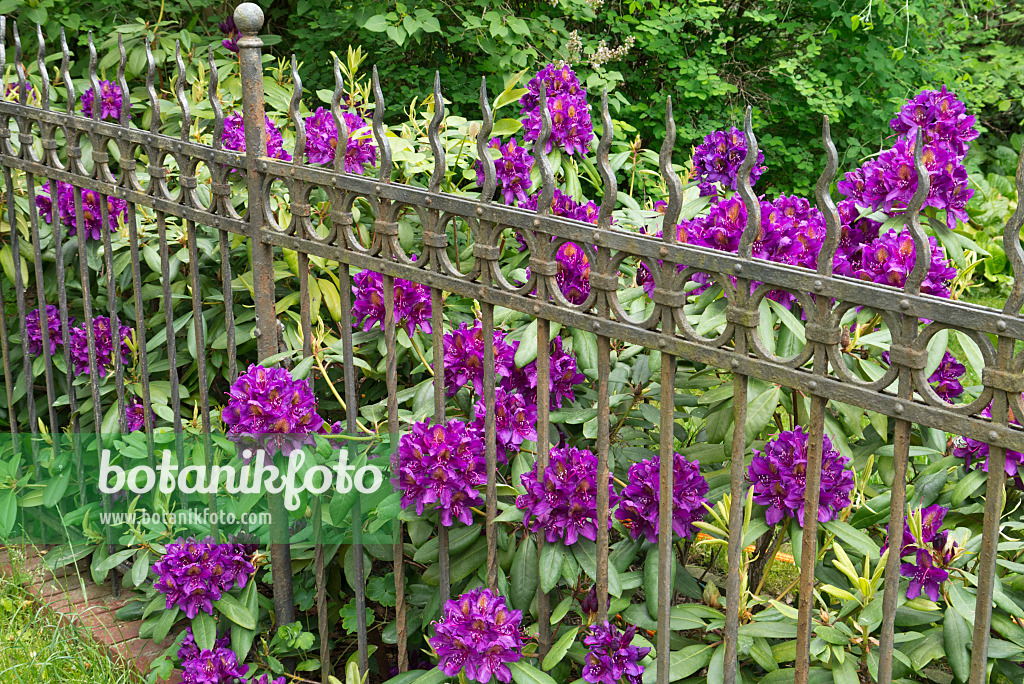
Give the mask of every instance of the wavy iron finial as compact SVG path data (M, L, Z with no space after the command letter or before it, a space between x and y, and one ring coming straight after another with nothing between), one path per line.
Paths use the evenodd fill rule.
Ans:
M547 158L547 144L551 137L552 129L550 114L547 107L547 101L546 84L542 81L540 85L539 102L539 108L542 124L540 133L534 145L534 152L535 162L539 168L542 183L541 190L537 205L537 212L542 215L546 215L550 211L554 197L555 183L552 169Z
M100 118L102 99L102 94L97 73L97 55L91 30L88 34L88 44L89 56L88 73L90 85L93 93L92 104L92 111L85 114L95 120L99 120Z
M208 95L211 108L214 113L214 118L212 126L212 141L214 149L218 150L222 149L222 140L224 125L224 117L223 108L219 96L219 73L214 58L213 47L211 44L208 48L208 57L210 77Z
M617 183L615 174L611 167L609 160L609 154L614 134L614 125L608 107L608 97L607 88L602 91L600 114L603 128L602 135L597 148L596 161L597 168L603 183L604 193L597 220L597 225L602 228L609 228L611 224L611 215L615 207L617 198Z
M840 220L836 206L830 195L831 184L835 177L838 167L838 154L830 135L830 123L827 114L823 120L823 128L822 139L827 161L826 166L816 184L815 193L818 208L822 215L826 225L826 234L817 258L817 271L819 275L828 276L832 275L834 258L839 243L840 233Z
M122 36L119 32L118 37L118 44L119 58L117 74L117 82L122 94L121 103L118 119L120 126L127 126L130 114L130 98L128 94L128 86L126 80L126 71L127 57L123 42Z
M38 43L37 56L37 63L40 76L40 104L43 110L50 111L50 82L47 69L45 62L46 54L46 49L44 36L41 29L41 25L37 23L37 39Z
M12 26L13 36L15 48L15 68L18 78L18 103L22 105L27 105L28 89L27 74L23 62L22 48L20 38L17 21L13 21Z
M923 163L923 144L914 143L914 164L917 180L917 188L908 205L905 215L905 223L911 234L916 250L915 264L905 280L904 292L911 294L918 294L931 266L931 254L930 245L921 225L920 220L920 212L927 197L930 189L930 177Z
M77 98L74 87L73 81L70 75L69 69L70 61L70 55L63 26L60 30L60 41L62 53L62 58L60 70L61 76L64 82L66 91L66 112L73 115ZM3 69L2 57L0 57L0 69ZM0 33L3 33L3 26L0 22ZM0 49L0 54L4 51Z
M291 72L293 83L293 92L289 107L289 115L295 127L296 134L294 146L293 164L297 166L303 165L305 161L306 141L306 135L305 124L301 116L300 109L302 98L302 83L297 64L297 58L293 52L291 60Z
M180 46L180 41L175 40L175 59L178 73L175 81L174 90L181 112L181 137L182 141L187 141L191 126L192 119L188 99L185 94L185 86L187 78L185 65L181 55Z
M382 183L390 183L393 166L391 147L387 139L383 123L383 118L385 106L383 94L379 79L377 67L374 66L372 72L372 85L374 96L375 106L372 119L372 128L374 136L377 142L381 157L381 162L379 172L379 178Z
M477 154L484 172L484 182L480 199L484 202L491 202L496 188L496 173L494 161L488 151L490 134L493 128L493 117L489 103L485 77L482 77L480 92L480 103L482 115L481 127L477 134L476 141Z
M752 106L747 106L744 121L744 130L747 152L738 170L737 177L737 189L747 211L747 222L739 243L738 256L743 259L752 259L752 245L761 227L760 204L758 198L752 189L751 178L751 171L756 163L759 150L752 128Z
M440 185L443 180L446 167L445 160L445 151L439 133L440 126L443 122L446 114L444 99L441 90L440 72L435 70L434 91L434 114L428 126L428 139L434 159L434 169L428 184L428 192L435 193L440 192Z
M676 126L674 120L671 97L668 97L666 103L666 132L659 156L659 166L668 191L668 200L663 221L663 238L666 242L675 243L678 238L676 227L682 204L682 185L678 175L672 167L672 157L676 136Z
M155 134L159 134L160 120L160 101L155 88L155 81L156 67L151 45L147 36L144 41L147 64L146 84L146 88L150 103L151 112L150 131Z
M341 105L344 94L344 83L339 60L335 55L333 69L335 80L335 88L332 96L331 107L331 113L335 123L338 141L334 161L335 170L340 173L345 171L345 159L347 151L348 132Z

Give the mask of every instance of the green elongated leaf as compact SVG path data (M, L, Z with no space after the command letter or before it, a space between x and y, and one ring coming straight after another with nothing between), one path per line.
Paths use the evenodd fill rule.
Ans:
M948 584L948 590L951 604L964 619L972 626L975 620L976 600L976 595L958 583L952 582Z
M520 544L512 563L509 580L510 597L514 607L519 610L528 611L531 602L536 595L538 583L538 558L536 546L532 537L528 535L524 542Z
M176 605L172 610L163 610L160 614L153 627L152 636L153 640L159 643L163 641L176 621L180 613L180 608Z
M957 483L951 494L951 502L953 507L957 507L961 505L965 499L975 493L987 480L987 473L978 468L969 473Z
M834 684L860 684L860 679L857 671L856 660L848 654L841 663L833 667L832 672Z
M551 676L520 660L509 664L513 680L518 684L558 684Z
M232 624L230 631L231 647L234 652L239 655L239 659L244 661L246 656L249 652L256 634L255 630L247 629L236 624ZM249 583L253 585L256 583Z
M0 492L0 536L6 537L13 531L17 516L18 503L16 493L14 489L7 489Z
M966 682L970 667L970 655L968 651L968 645L972 639L971 630L966 621L953 606L948 606L945 612L943 622L943 642L947 660L957 681Z
M541 549L538 578L541 590L546 593L551 591L556 585L561 577L563 561L565 556L566 548L562 543L545 543Z
M256 629L256 615L243 605L234 596L224 593L219 600L213 603L214 608L220 613L236 624L247 629Z
M570 647L574 642L577 635L581 627L578 626L563 634L553 646L543 660L542 667L546 671L551 669L560 662L561 662Z
M469 526L460 525L452 528L449 533L449 553L453 555L460 553L480 537L482 525L476 524ZM437 562L439 557L439 538L435 536L425 542L414 554L414 561L424 565Z
M778 405L781 391L780 387L773 385L750 400L747 407L747 417L744 429L747 447L751 444L772 418Z
M216 622L212 615L200 611L191 622L192 632L197 646L203 650L213 650L216 637Z
M784 639L794 639L797 635L797 625L787 622L778 622L758 621L739 626L739 633L744 636Z
M722 684L724 681L724 667L725 645L724 643L716 648L712 656L708 665L707 678L706 677L707 684Z
M658 614L658 596L659 574L658 558L657 547L652 547L648 553L645 563L644 570L644 587L647 609L651 618L656 619ZM672 571L672 577L671 581L674 583L677 564L674 562L670 564Z
M515 354L515 366L521 369L536 359L538 351L537 346L537 338L538 332L536 319L528 325L524 331Z
M573 554L580 566L589 577L596 580L597 568L597 553L596 543L589 540L580 538L571 548ZM617 569L609 563L607 571L608 575L608 591L613 596L621 596L621 584Z
M782 323L794 336L802 345L806 344L804 328L804 324L799 321L786 306L776 301L769 299L765 299L773 312L777 315Z
M596 336L591 332L574 328L572 334L575 354L581 371L585 372L589 370L596 373L598 363L597 360L597 343Z
M954 331L954 335L962 348L966 357L968 367L979 377L981 377L985 362L977 343L966 334L959 331Z
M852 548L861 555L869 558L874 561L880 558L880 550L877 544L865 533L842 521L836 520L820 524L823 528L832 533L843 542L847 548Z
M703 644L695 644L671 653L669 663L669 681L674 682L690 676L707 666L712 657L715 646ZM655 666L651 665L645 669L643 680L644 684L652 684L657 681L657 671Z
M117 552L107 557L101 562L97 564L95 570L98 572L105 573L117 566L131 557L136 553L137 549L126 549Z

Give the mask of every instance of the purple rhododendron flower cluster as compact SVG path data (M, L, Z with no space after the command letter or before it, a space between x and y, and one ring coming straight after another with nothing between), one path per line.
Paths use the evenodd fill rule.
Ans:
M410 338L418 328L427 334L432 332L431 318L432 308L429 287L401 279L396 277L393 282L395 320L397 325L405 328ZM367 332L377 325L383 332L385 313L383 275L367 269L353 276L353 311L358 323Z
M980 466L984 472L988 472L990 444L967 437L957 437L954 444L953 455L964 460L967 471ZM1008 478L1012 478L1019 489L1024 489L1024 453L1006 449L1004 470ZM981 416L991 418L991 404L982 411ZM1011 423L1020 424L1015 417L1011 417Z
M509 452L519 452L524 441L537 441L536 426L537 418L536 401L528 402L524 394L498 385L495 389L494 403L497 455L503 460L507 460ZM474 408L475 419L474 426L478 431L480 438L484 439L484 421L487 410L485 401L481 396Z
M514 137L502 146L500 138L493 138L488 145L489 148L497 150L499 154L498 158L494 160L496 176L503 194L503 200L506 204L514 205L517 199L520 203L528 201L528 192L531 186L530 173L534 163L534 157L530 155L526 147L520 146ZM475 166L477 177L477 183L482 187L485 181L483 165L478 159Z
M590 263L582 249L576 243L566 242L559 247L556 253L557 269L555 279L564 298L572 304L582 304L588 297L590 290ZM592 224L596 224L599 206L592 201L578 203L569 195L555 188L550 214ZM536 211L539 198L539 192L522 203L523 208ZM520 239L521 249L525 248L525 244Z
M260 365L250 364L248 370L240 375L230 388L228 401L222 412L222 418L227 428L229 438L242 442L252 441L266 449L268 457L287 446L291 441L284 436L322 434L327 431L325 423L317 411L317 401L309 382L304 379L296 380L286 368L266 368Z
M854 276L861 279L902 288L916 261L916 247L909 231L905 230L898 235L891 229L886 233L878 236L873 242L860 248L861 260L860 264L852 264ZM944 247L939 246L934 236L928 238L931 249L931 258L930 267L921 288L922 293L947 298L951 295L948 285L958 272L946 259Z
M310 163L325 164L334 163L338 140L338 130L331 112L319 106L315 113L305 119L306 141L306 153ZM357 114L347 111L342 113L348 136L346 144L344 169L347 173L362 174L366 165L375 167L377 151L377 146L373 141L369 131L369 124Z
M114 343L114 336L110 319L105 316L93 316L93 333L96 356L97 369L101 376L114 367L113 353ZM81 375L90 373L88 341L88 332L85 325L71 329L69 344L70 353L76 375ZM119 347L123 365L131 362L132 352L128 342L134 340L134 331L128 326L121 325L119 332Z
M43 345L40 310L38 308L29 312L25 317L28 353L32 356L38 356L43 350ZM54 305L46 305L47 317L47 329L50 355L56 354L57 347L63 345L62 332L62 326L58 307ZM73 325L74 317L69 317L68 324Z
M435 636L428 640L439 659L438 667L447 677L456 677L461 671L467 680L487 684L495 677L506 684L511 681L511 672L507 664L520 660L523 644L520 632L522 612L508 608L504 597L493 594L489 589L477 588L445 603L442 620L435 623Z
M623 631L606 621L604 623L591 626L589 634L584 638L584 643L589 649L584 661L583 679L592 684L619 684L623 679L629 684L640 684L644 668L639 663L652 649L630 645L636 633L635 625L628 625Z
M621 493L621 499L614 516L625 524L634 540L642 536L652 543L657 541L659 529L659 511L660 491L659 486L660 456L631 464L628 474L628 483ZM673 512L672 525L674 533L680 537L687 538L694 532L693 522L702 519L709 485L700 472L698 459L690 462L681 454L675 453L673 459Z
M934 389L941 398L950 403L963 394L964 389L959 380L966 374L966 368L948 350L943 356L938 367L929 378L929 383L935 385Z
M522 120L525 132L524 141L538 140L542 127L539 100L541 83L545 84L546 102L552 129L545 152L550 153L556 144L570 156L578 152L584 158L594 137L586 90L581 85L575 73L568 65L558 66L549 63L527 83L527 93L520 99Z
M234 21L233 16L229 15L225 21L219 23L219 29L226 37L222 42L222 46L226 49L235 53L239 53L239 47L236 41L242 36Z
M737 172L747 153L745 134L734 126L727 131L715 131L705 136L702 143L695 148L693 156L694 176L699 182L701 196L716 195L715 182L720 183L722 187L737 190ZM750 171L750 182L752 187L767 168L762 165L764 161L764 154L759 149L757 161Z
M122 90L118 85L108 80L99 80L100 92L100 106L99 119L104 120L109 118L118 121L123 103ZM83 92L80 99L83 115L92 118L95 94L91 86Z
M125 426L127 432L133 432L143 430L145 426L145 416L144 403L136 398L130 398L125 405ZM155 423L155 414L151 414Z
M78 189L85 230L85 238L96 240L101 239L102 217L101 195L94 190L88 189ZM75 188L70 184L57 182L57 206L60 220L68 229L68 236L77 235L78 227L75 205ZM118 232L119 220L124 218L127 208L126 200L112 197L106 197L107 225L110 233ZM53 201L50 183L46 182L40 187L35 199L36 206L42 218L48 223L52 223Z
M245 139L243 115L237 111L229 114L224 120L224 127L221 138L224 149L241 152L245 152ZM276 123L267 116L265 120L267 143L267 153L269 157L288 161L292 161L292 156L283 148L283 137Z
M567 545L572 545L581 537L595 541L597 532L596 487L597 458L590 450L573 447L559 447L551 450L549 463L541 479L536 463L532 471L525 473L520 477L527 493L517 497L516 507L524 511L524 524L530 532L544 531L546 542L560 541ZM609 473L609 512L618 501ZM611 527L611 514L605 524Z
M799 425L795 430L781 432L766 443L764 451L756 451L748 471L748 479L753 483L755 503L766 506L766 522L773 526L785 517L796 518L802 527L804 522L804 499L806 488L806 479L808 436ZM853 472L846 468L848 460L833 449L830 439L825 434L823 444L821 481L818 520L823 523L832 520L844 509L850 505L854 482Z
M956 556L956 542L951 538L948 530L940 530L945 516L949 509L940 505L932 505L920 510L922 525L922 537L919 541L912 532L909 521L905 522L900 553L901 560L912 556L913 562L904 561L901 565L901 574L911 580L907 592L907 599L917 598L923 593L933 601L938 601L941 586L948 577L947 568ZM888 547L888 542L882 548L883 553Z
M192 630L190 625L187 629L177 654L178 659L181 663L183 684L231 684L248 681L244 678L249 667L239 663L236 655L230 647L230 637L224 636L216 639L213 649L200 649L196 644Z
M967 221L965 206L975 191L969 187L967 172L963 160L971 141L979 135L974 126L975 118L966 114L965 106L944 85L941 91L925 90L907 103L889 125L899 136L893 147L849 173L838 184L839 191L856 202L858 206L888 213L907 207L917 187L917 177L914 162L914 145L922 144L922 160L930 179L930 188L924 206L946 211L946 225L953 230L958 220Z
M449 333L445 333L443 342L444 352L445 384L448 396L453 396L463 386L470 385L477 396L483 395L484 364L484 341L482 324L478 321L471 328L467 323L463 323ZM498 382L511 377L515 368L514 356L519 343L506 341L504 332L495 329L492 343L494 348L495 370Z
M550 408L561 408L564 401L575 402L574 386L584 382L586 378L579 370L575 356L564 348L561 338L555 337L549 356L549 386ZM513 391L522 394L528 404L536 404L538 382L536 361L532 361L521 369L514 368L509 384ZM514 347L518 347L518 342L513 342Z
M476 488L486 483L484 444L478 433L459 420L451 420L444 424L433 424L428 420L413 424L411 431L400 438L397 456L397 471L390 482L402 493L401 504L404 509L414 505L418 516L429 507L439 509L441 524L450 528L456 518L467 525L472 524L472 506L481 502L483 498Z
M240 544L218 544L210 538L200 541L191 538L167 545L165 555L151 566L158 578L153 587L166 596L166 608L180 607L189 619L195 618L200 611L213 615L212 603L220 599L221 595L236 587L243 588L255 571L251 556L246 547Z

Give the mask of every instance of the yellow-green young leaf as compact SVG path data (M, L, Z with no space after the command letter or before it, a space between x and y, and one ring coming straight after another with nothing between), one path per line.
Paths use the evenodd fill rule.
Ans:
M574 641L580 629L580 625L562 635L545 657L542 666L543 670L550 670L562 660Z
M323 303L327 308L329 313L333 320L338 321L342 321L342 314L339 289L329 278L321 278L318 282Z
M857 597L848 591L832 585L824 585L820 588L828 594L840 599L857 601ZM774 600L773 605L776 603Z

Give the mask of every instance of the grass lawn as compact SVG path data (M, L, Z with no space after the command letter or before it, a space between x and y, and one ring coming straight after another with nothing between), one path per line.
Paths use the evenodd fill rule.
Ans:
M110 659L105 649L95 641L84 627L64 625L41 604L34 601L22 587L10 579L0 577L0 682L6 684L138 684L142 681L138 674L122 667Z

